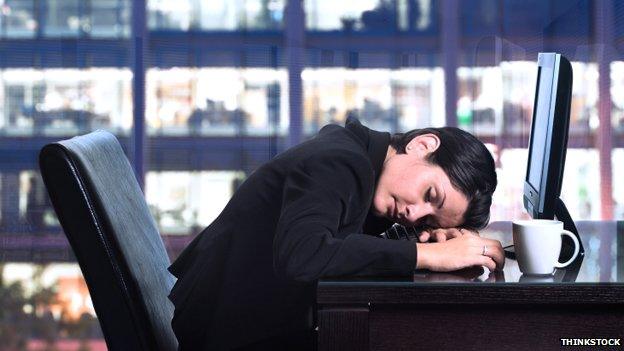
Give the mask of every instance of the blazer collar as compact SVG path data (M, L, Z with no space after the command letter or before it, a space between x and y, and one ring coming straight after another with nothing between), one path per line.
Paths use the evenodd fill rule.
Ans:
M387 153L388 146L390 145L390 140L391 138L390 133L376 131L362 125L358 119L354 117L348 117L345 126L346 129L354 133L364 146L373 166L375 177L375 186L377 185Z

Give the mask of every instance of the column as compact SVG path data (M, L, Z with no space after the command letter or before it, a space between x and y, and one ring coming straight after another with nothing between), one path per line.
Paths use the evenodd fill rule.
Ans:
M601 203L601 218L607 220L613 219L612 174L611 154L612 150L612 139L611 116L612 104L610 90L610 66L613 55L614 33L613 3L609 0L597 0L595 2L593 23L595 36L594 40L595 46L595 52L599 73L598 83L599 89L598 102L599 126L596 137L596 144L599 154L600 189Z
M289 134L286 147L292 147L302 141L303 133L303 89L301 75L304 65L305 49L304 45L305 37L305 17L302 0L288 0L286 7L285 27L287 60L289 96Z
M1 181L0 188L0 198L1 220L0 225L4 232L13 232L19 230L19 199L20 195L19 188L20 183L19 178L19 171L13 171L5 170L0 176Z
M445 82L445 102L446 126L457 126L457 100L458 96L457 87L457 60L459 49L458 30L459 24L458 9L459 5L458 0L446 0L441 2L441 17L442 21L441 30L441 44Z
M136 177L141 188L144 189L145 167L144 155L145 151L145 51L147 30L146 27L146 4L145 0L134 0L132 3L132 27L133 61L132 65L133 77L133 129L131 141L131 158Z

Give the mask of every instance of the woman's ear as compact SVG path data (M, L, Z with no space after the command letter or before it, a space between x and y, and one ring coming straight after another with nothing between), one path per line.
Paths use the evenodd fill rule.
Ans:
M414 137L406 146L406 150L405 150L407 154L416 153L423 155L423 156L430 153L436 151L440 144L440 140L438 136L434 134L430 133L429 134L425 134Z

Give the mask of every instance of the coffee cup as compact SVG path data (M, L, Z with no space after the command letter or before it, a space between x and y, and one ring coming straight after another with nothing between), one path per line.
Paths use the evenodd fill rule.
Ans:
M575 235L571 232L563 229L563 222L556 220L521 220L513 221L513 236L514 248L520 271L525 274L536 275L549 275L553 273L555 268L563 268L569 265L578 256L580 247L579 242ZM562 246L562 236L568 235L573 241L575 246L573 256L567 261L562 263L558 261Z

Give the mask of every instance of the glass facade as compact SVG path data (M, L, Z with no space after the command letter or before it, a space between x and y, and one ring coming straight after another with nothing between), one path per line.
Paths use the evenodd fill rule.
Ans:
M276 70L256 68L245 69L227 68L176 68L162 70L156 69L147 71L146 102L146 119L149 135L261 135L284 134L288 127L288 119L280 116L287 116L287 78L285 70Z
M535 90L535 84L537 76L534 62L521 61L503 62L497 67L460 67L457 72L459 83L459 92L457 108L457 122L458 126L480 136L492 136L509 134L514 135L522 135L529 132L532 115ZM598 96L598 71L595 63L573 62L574 81L570 117L570 135L584 135L595 133L598 126L597 100Z
M7 135L31 136L36 135L63 135L80 134L97 129L105 129L119 135L128 134L132 124L132 104L131 83L132 75L129 69L97 68L80 70L76 69L7 69L0 72L0 99L4 102L2 111L3 115L0 121L0 133Z
M304 131L308 134L314 133L324 125L330 123L343 124L349 115L357 116L360 120L371 128L395 132L430 126L442 126L444 122L444 85L443 71L439 68L402 69L398 70L382 69L355 69L330 68L326 69L307 69L303 71L302 76L304 91Z
M109 37L126 38L130 36L130 27L131 5L130 1L124 0L100 0L91 2L91 9L88 15L88 21L86 24L86 29L90 34L91 37L104 38Z
M612 125L615 132L619 134L624 133L624 99L621 94L624 88L624 62L620 61L611 63L611 85L610 89L611 99L613 104L612 109Z
M614 181L613 186L614 215L614 217L620 219L624 217L624 183L620 181ZM617 148L612 151L613 179L624 179L624 148Z
M78 36L87 26L82 15L84 10L83 5L85 3L78 0L49 0L45 2L45 7L46 13L43 19L46 25L43 32L45 36L52 37Z
M399 0L395 1L383 0L368 0L339 2L328 0L307 0L305 3L306 27L312 31L377 32L415 32L430 33L436 30L437 18L436 13L436 6L439 2L428 0Z
M37 160L38 151L46 143L101 129L114 133L125 146L133 130L133 110L132 71L128 61L132 52L126 41L130 36L131 19L130 0L94 0L88 1L66 0L0 0L0 277L0 310L0 350L79 349L105 349L105 344L85 283L70 247L62 232L40 175Z
M211 223L221 212L236 189L238 184L245 178L244 172L238 171L171 172L148 172L146 179L146 186L145 197L161 233L184 235L196 234Z
M2 12L0 16L0 20L2 25L2 37L23 38L33 37L37 31L38 23L35 17L35 0L6 0L2 5Z
M73 0L4 0L0 2L1 10L0 15L1 37L14 39L23 38L50 37L48 38L77 37L122 38L130 36L130 10L131 2L127 0L91 0L87 1Z
M281 29L283 25L283 18L284 0L236 0L232 1L224 0L209 1L193 0L148 0L148 25L150 29L173 30L233 31L242 30L264 30L272 31Z
M103 346L102 336L76 262L51 206L37 167L37 154L44 144L103 128L117 135L144 188L145 196L172 260L192 238L216 217L246 176L278 153L306 139L328 123L342 124L352 114L371 128L397 133L423 127L456 126L473 133L487 144L496 161L499 184L493 199L492 221L526 217L521 201L536 77L537 52L561 52L572 61L574 75L569 146L562 196L575 220L624 218L624 127L624 49L619 40L624 34L624 5L606 1L614 17L610 23L596 13L597 1L465 0L455 2L427 0L369 0L344 2L325 0L146 0L145 11L133 14L131 0L0 0L0 295L12 297L0 305L0 349L64 349L62 342L74 342L93 349ZM134 63L144 62L145 83L133 91ZM145 41L137 42L131 28L145 19ZM610 189L611 197L601 194L601 189Z

